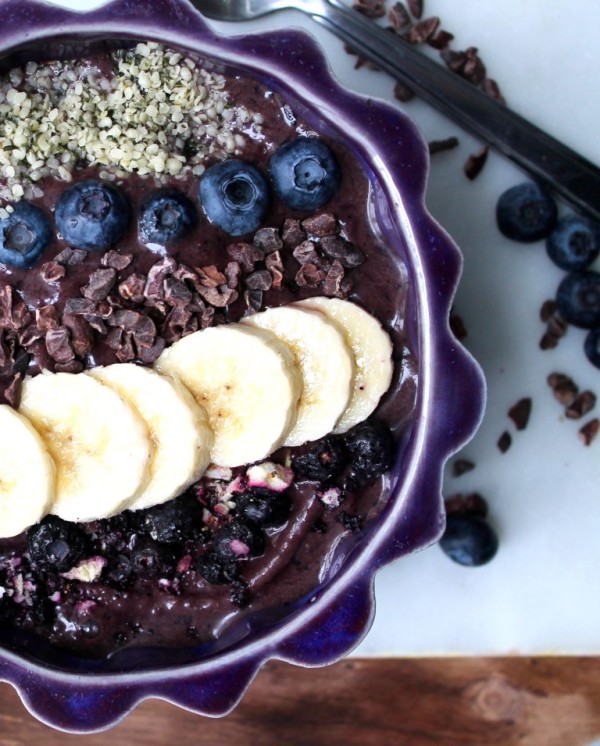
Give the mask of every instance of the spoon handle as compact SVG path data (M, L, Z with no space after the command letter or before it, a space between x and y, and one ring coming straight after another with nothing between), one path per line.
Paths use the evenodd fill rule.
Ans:
M463 128L500 152L563 198L579 211L600 222L600 169L590 162L508 108L493 99L468 81L423 54L398 35L378 26L367 18L343 5L337 0L324 0L318 3L310 2L306 9L315 20L348 43L353 49L408 86L422 99L436 108Z

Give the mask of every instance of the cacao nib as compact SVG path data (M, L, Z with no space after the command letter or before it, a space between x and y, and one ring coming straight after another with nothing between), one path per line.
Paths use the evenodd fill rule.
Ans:
M257 270L250 274L245 279L245 283L248 289L253 290L268 291L272 285L272 277L270 271L266 270Z
M301 224L303 229L309 234L319 237L330 236L339 233L339 227L336 217L330 213L324 213L305 219Z
M97 313L97 305L93 300L85 298L70 298L66 301L64 313L71 316L93 314Z
M386 13L385 4L385 0L355 0L352 7L357 11L369 18L374 19L383 17Z
M227 286L231 289L236 289L238 286L241 273L241 267L239 263L235 261L230 261L227 265L224 273L226 277L227 282Z
M555 397L563 406L568 407L571 405L579 393L579 388L571 378L567 375L555 372L550 374L547 378L548 385L550 386Z
M532 407L532 399L529 397L524 397L515 403L508 411L508 415L515 425L516 429L521 431L527 428Z
M282 239L285 246L289 248L294 248L301 243L306 240L307 236L301 227L299 220L289 218L285 220L282 235Z
M396 2L389 11L388 16L391 25L394 31L402 32L406 30L410 27L412 22L408 12L405 6L402 2Z
M192 301L192 292L185 283L173 277L167 277L164 281L164 296L165 302L172 306L186 306Z
M36 309L35 313L36 319L36 325L38 329L43 330L56 329L59 324L58 313L56 307L52 305L45 305Z
M416 23L405 35L405 37L409 42L417 44L427 42L435 34L439 27L440 23L439 17L433 16Z
M142 303L144 299L144 291L146 284L146 277L140 273L133 273L120 283L118 287L118 294L124 299L136 303Z
M449 32L442 29L438 31L435 35L427 39L427 44L431 47L438 50L442 50L447 48L450 42L454 39L454 35Z
M74 373L72 374L81 373L84 369L83 363L76 359L74 359L66 363L57 363L55 367L55 371L57 372Z
M413 90L403 83L398 81L395 85L394 90L394 94L397 99L402 102L407 102L411 100L415 95Z
M257 312L261 309L263 302L263 292L260 290L246 290L244 293L244 300L246 305L249 310L253 312Z
M93 331L89 324L80 316L70 316L64 313L63 318L63 324L69 329L72 347L75 353L78 357L84 357L92 351L95 340L95 336ZM67 362L63 360L59 362Z
M344 279L345 270L341 263L336 259L332 264L327 273L325 280L324 280L322 289L324 294L329 297L338 297L340 293L342 280Z
M121 345L116 352L116 356L119 361L123 363L130 362L134 360L136 356L135 350L133 344L133 336L131 332L125 332L123 336Z
M460 493L447 497L444 502L447 515L473 515L482 518L486 518L488 514L488 505L486 499L476 492L465 494Z
M70 335L69 330L65 327L59 327L57 328L48 330L45 337L45 342L48 353L57 363L67 363L75 358L75 353L70 342Z
M459 141L457 137L452 136L442 140L436 140L428 142L428 149L430 154L433 155L437 153L453 149L459 145Z
M316 246L314 242L310 240L305 240L297 246L294 249L292 253L294 258L301 264L311 263L316 264L320 261L316 250Z
M203 287L208 288L214 288L227 283L227 277L214 265L197 268L196 269L199 284Z
M310 287L314 288L319 286L322 283L326 276L324 272L320 270L312 263L306 263L301 266L295 276L295 281L299 287Z
M579 394L569 406L565 410L565 416L570 419L578 419L586 415L595 407L596 401L596 395L587 389Z
M20 404L23 375L20 373L16 373L3 388L0 385L0 394L1 392L0 400L16 409Z
M320 247L323 252L332 259L336 259L346 268L354 268L361 265L365 260L365 255L360 249L344 239L337 236L325 236L320 241Z
M587 423L580 429L578 434L580 439L584 444L584 445L588 446L594 441L597 436L600 429L600 419L594 418Z
M126 269L131 263L133 259L133 254L123 254L114 250L110 250L102 256L101 263L103 266L113 268L119 271Z
M253 237L253 244L266 254L280 250L284 245L278 230L272 227L266 227L258 230Z
M452 475L455 477L459 477L475 468L475 464L467 459L458 459L453 462L452 467Z
M198 292L203 299L212 306L219 308L223 308L234 302L237 299L238 295L237 291L230 288L225 284L218 287L205 288L198 286Z
M239 263L245 271L250 272L254 269L256 262L264 260L264 251L257 246L247 243L241 242L239 243L230 244L225 248L230 258Z
M496 81L493 79L485 77L481 83L481 89L499 103L506 104L506 100L501 93L500 89Z
M158 358L165 348L165 341L162 337L157 337L153 346L149 347L137 347L137 353L138 359L143 363L147 365L152 365Z
M407 0L407 5L410 12L414 18L419 19L422 17L423 11L423 0Z
M61 279L66 275L66 271L63 265L55 261L51 261L43 264L40 269L40 275L43 281L47 283L54 283Z
M32 317L26 305L10 285L6 285L0 289L0 326L6 329L19 330L31 323Z
M473 181L480 174L487 160L489 149L484 147L476 153L469 156L464 166L464 172L468 179Z
M86 298L96 301L104 300L108 295L114 286L117 278L117 270L109 266L108 268L95 270L90 276L88 285L81 288L82 295Z
M504 431L501 435L497 442L497 446L501 453L506 453L509 449L512 443L512 437L508 431Z

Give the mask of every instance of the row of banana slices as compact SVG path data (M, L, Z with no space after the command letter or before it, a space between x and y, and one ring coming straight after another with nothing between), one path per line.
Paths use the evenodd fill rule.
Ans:
M342 433L369 416L390 384L393 364L391 340L375 318L355 304L343 300L318 297L261 312L236 323L213 327L188 335L166 350L151 369L125 363L96 368L79 374L47 372L24 381L19 412L6 405L0 406L0 537L12 537L40 520L48 511L68 521L89 521L108 517L126 509L142 509L170 500L200 478L210 462L225 466L238 466L263 459L282 445L295 446L333 432Z

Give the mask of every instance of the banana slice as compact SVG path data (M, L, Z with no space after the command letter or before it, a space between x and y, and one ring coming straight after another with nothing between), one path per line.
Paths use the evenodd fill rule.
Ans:
M108 517L125 508L146 485L151 448L145 423L117 393L88 375L46 372L24 381L20 412L28 418L42 437L56 465L56 497L50 512L68 521L81 522Z
M149 466L150 482L128 507L133 510L147 508L175 497L200 478L208 465L213 437L204 408L200 407L181 383L150 369L131 364L114 364L107 367L101 367L90 370L88 374L114 390L139 414L147 425L153 449Z
M54 464L42 439L27 419L7 405L0 405L0 450L2 457L0 464L0 538L7 538L15 536L42 519L49 509L54 498L55 472Z
M328 321L322 313L291 306L272 308L244 319L242 323L271 331L290 348L303 379L303 390L299 403L296 423L284 441L284 445L295 446L320 438L331 432L348 404L354 371L354 357L338 327Z
M343 333L348 344L353 351L356 365L352 391L349 403L333 431L335 433L343 433L369 416L376 407L381 397L389 388L393 372L392 351L392 344L388 334L384 330L378 320L355 303L335 298L315 297L291 304L298 307L320 311L331 321L337 324Z
M239 324L227 324L202 330L184 337L162 353L155 366L158 371L180 379L200 404L206 408L210 424L214 433L214 443L211 456L213 462L222 466L236 466L254 462L267 456L282 444L295 421L298 401L302 390L301 378L288 348L269 332Z

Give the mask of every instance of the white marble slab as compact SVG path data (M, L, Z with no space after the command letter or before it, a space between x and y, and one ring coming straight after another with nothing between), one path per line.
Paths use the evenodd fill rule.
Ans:
M483 365L489 388L489 404L480 432L463 453L477 464L476 469L460 478L446 478L445 492L478 491L489 501L491 519L500 536L500 552L488 566L474 569L459 568L435 546L384 569L377 578L376 590L378 610L373 629L355 652L362 655L600 653L600 439L586 449L577 438L578 422L565 421L544 380L553 369L570 374L580 386L600 393L600 372L587 362L582 351L583 333L572 328L556 350L541 352L537 344L544 329L537 316L542 301L553 296L562 273L550 263L541 244L526 246L511 243L500 235L494 224L495 201L503 190L525 179L518 169L494 154L477 180L469 183L461 171L466 157L480 148L479 144L424 104L416 100L401 107L419 123L428 140L458 135L461 147L433 159L428 195L429 209L462 247L466 266L455 304L468 329L467 345ZM477 46L492 78L497 79L511 107L600 165L600 4L595 0L505 0L498 2L475 0L425 0L426 14L440 16L443 27L455 34L454 49ZM351 89L393 101L393 82L383 74L353 69L353 61L331 35L297 12L286 12L261 22L260 28L298 25L312 32L324 46L337 76ZM517 433L505 413L523 395L534 398L529 428ZM502 456L495 443L505 428L514 436L511 449ZM258 28L255 24L231 27L215 24L220 31L235 33ZM60 0L71 7L91 7L87 0Z

